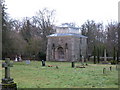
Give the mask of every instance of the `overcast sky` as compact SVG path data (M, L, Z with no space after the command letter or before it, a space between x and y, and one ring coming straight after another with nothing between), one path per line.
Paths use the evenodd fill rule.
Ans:
M10 17L18 19L21 19L23 17L30 17L34 16L37 11L42 9L46 7L46 8L55 9L56 11L56 24L58 24L68 22L74 22L79 25L83 24L86 20L95 20L97 22L101 22L106 23L112 21L118 21L118 1L120 0L6 0L6 4L8 9L7 8L7 13L8 11Z

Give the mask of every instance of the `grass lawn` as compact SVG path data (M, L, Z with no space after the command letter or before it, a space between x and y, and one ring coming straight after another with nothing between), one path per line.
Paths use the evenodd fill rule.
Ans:
M118 72L116 69L116 65L94 64L88 64L88 66L84 66L87 68L71 68L71 63L69 62L46 62L46 66L44 67L41 66L41 62L39 61L31 61L31 63L29 65L25 63L25 61L21 62L14 62L14 66L11 69L11 76L17 84L17 87L20 88L118 88ZM58 69L55 67L47 67L47 65L58 65L59 68ZM103 72L103 68L106 68L106 72L104 75ZM1 69L0 67L0 71L3 70L2 74L4 77L4 69ZM110 71L110 66L112 66L112 71ZM80 64L80 63L76 63L77 66L82 64Z

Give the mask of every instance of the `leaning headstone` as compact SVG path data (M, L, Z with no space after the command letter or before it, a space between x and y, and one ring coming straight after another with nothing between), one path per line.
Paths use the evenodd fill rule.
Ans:
M30 64L30 60L26 60L26 64Z
M10 67L14 66L12 65L14 64L10 63L10 59L8 58L6 58L5 61L5 63L2 63L2 67L5 68L5 77L3 78L1 84L2 82L2 90L17 90L17 86L15 82L14 84L13 78L10 77Z
M42 60L42 66L45 66L45 60Z
M75 63L74 62L70 63L72 64L72 68L76 67L75 66Z

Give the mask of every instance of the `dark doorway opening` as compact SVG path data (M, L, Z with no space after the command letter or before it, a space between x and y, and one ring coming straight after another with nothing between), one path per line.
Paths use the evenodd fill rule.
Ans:
M64 59L64 49L62 47L58 47L58 59Z

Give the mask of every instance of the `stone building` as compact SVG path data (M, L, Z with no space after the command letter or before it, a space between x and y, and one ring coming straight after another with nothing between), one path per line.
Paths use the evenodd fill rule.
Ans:
M81 56L82 56L86 57L87 43L87 37L82 35L81 34L80 29L72 26L66 25L65 24L56 28L56 33L48 36L47 52L46 59L48 61L77 61L81 60Z

